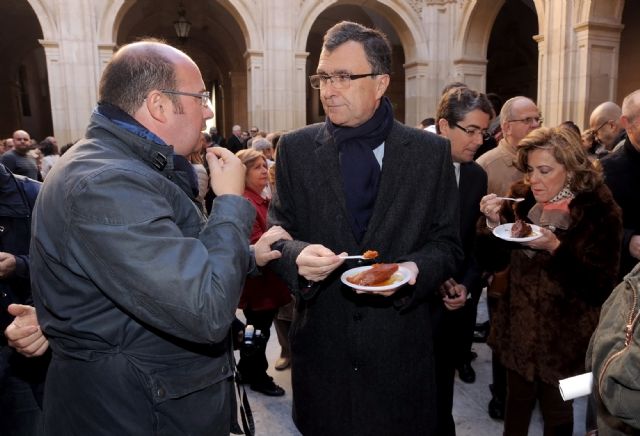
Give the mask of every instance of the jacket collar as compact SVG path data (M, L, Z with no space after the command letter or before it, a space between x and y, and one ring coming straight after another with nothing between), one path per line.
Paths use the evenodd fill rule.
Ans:
M123 128L97 110L92 114L87 133L87 138L94 138L96 130L105 130L118 140L109 141L109 146L117 148L124 153L135 157L164 175L181 188L191 199L195 198L193 190L192 175L177 168L174 163L174 158L186 159L175 154L171 145L156 142L145 135L140 135L138 131Z

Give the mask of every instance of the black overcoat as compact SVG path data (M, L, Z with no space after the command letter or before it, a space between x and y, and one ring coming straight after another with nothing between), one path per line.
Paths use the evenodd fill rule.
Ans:
M338 161L338 149L323 124L312 125L285 135L280 139L276 167L276 192L269 213L270 224L282 225L295 239L282 245L283 257L273 265L299 296L290 335L292 352L293 416L300 431L306 435L429 435L435 432L435 397L431 326L427 300L443 281L453 275L462 254L458 233L458 196L448 141L437 136L396 123L385 142L381 181L372 217L362 243L358 244L351 231ZM406 286L390 298L358 294L340 282L340 276L350 265L343 265L323 281L306 289L304 280L297 275L296 259L301 250L310 243L323 245L336 252L361 253L367 249L378 250L382 262L415 261L420 271L416 286Z

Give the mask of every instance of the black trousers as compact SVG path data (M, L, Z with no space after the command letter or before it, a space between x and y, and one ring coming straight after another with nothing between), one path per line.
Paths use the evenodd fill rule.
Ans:
M266 357L266 348L270 335L270 329L274 318L277 313L277 309L261 311L255 311L246 307L243 311L245 316L247 325L253 325L256 331L260 330L262 336L262 340L254 340L254 344L250 347L243 345L240 350L240 360L238 364L238 369L242 378L243 382L251 384L256 383L260 383L270 378L267 374L268 364Z

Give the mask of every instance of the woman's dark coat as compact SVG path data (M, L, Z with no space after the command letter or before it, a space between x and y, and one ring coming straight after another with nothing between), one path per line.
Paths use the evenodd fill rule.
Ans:
M598 322L600 307L614 288L619 264L619 246L622 234L621 213L607 186L600 186L596 191L578 193L569 205L571 221L568 229L554 231L561 242L555 252L525 250L522 244L502 241L492 235L480 219L479 258L489 270L498 271L509 265L509 290L497 303L497 308L493 315L491 332L488 343L498 355L503 364L531 381L539 379L548 384L557 385L558 380L584 372L584 360L589 340ZM515 217L525 220L528 212L535 202L528 186L518 182L512 189L513 196L526 197L525 201L515 206ZM506 222L514 222L514 211L506 204L501 213ZM532 257L527 256L526 251L534 253Z

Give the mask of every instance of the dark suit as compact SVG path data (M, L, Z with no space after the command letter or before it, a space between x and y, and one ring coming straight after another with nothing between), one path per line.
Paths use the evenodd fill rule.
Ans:
M460 210L460 234L464 252L464 261L461 267L453 277L457 282L465 286L471 298L464 307L454 311L449 311L442 302L441 297L435 297L432 307L432 314L434 325L434 344L436 356L436 369L438 392L438 436L456 435L452 414L455 368L463 362L468 361L474 331L477 305L482 289L482 272L475 259L474 250L476 231L476 224L480 215L479 203L487 191L487 174L476 162L460 164L459 194Z
M624 232L623 236L619 276L620 282L639 261L629 253L629 242L634 235L640 234L640 205L638 201L638 191L640 187L640 153L627 138L622 149L610 154L601 161L605 177L605 182L610 189L616 202L621 208L623 212L623 224Z
M276 161L277 187L269 214L270 223L281 225L290 232L295 240L282 243L283 257L273 265L298 295L290 336L292 356L293 415L299 430L306 435L433 435L435 424L435 401L431 325L427 301L443 281L453 274L462 254L458 234L458 211L457 192L448 143L437 136L395 122L386 140L380 185L371 219L361 244L357 243L349 223L338 158L338 149L323 124L316 124L282 136ZM302 249L310 243L322 244L335 252L361 253L367 249L378 250L382 262L415 261L420 271L416 286L404 286L392 297L358 294L340 282L340 276L350 265L343 265L323 281L306 288L297 273L296 259Z
M232 135L227 139L226 144L226 148L233 152L234 153L238 152L240 150L245 149L245 144L241 139L234 135Z

